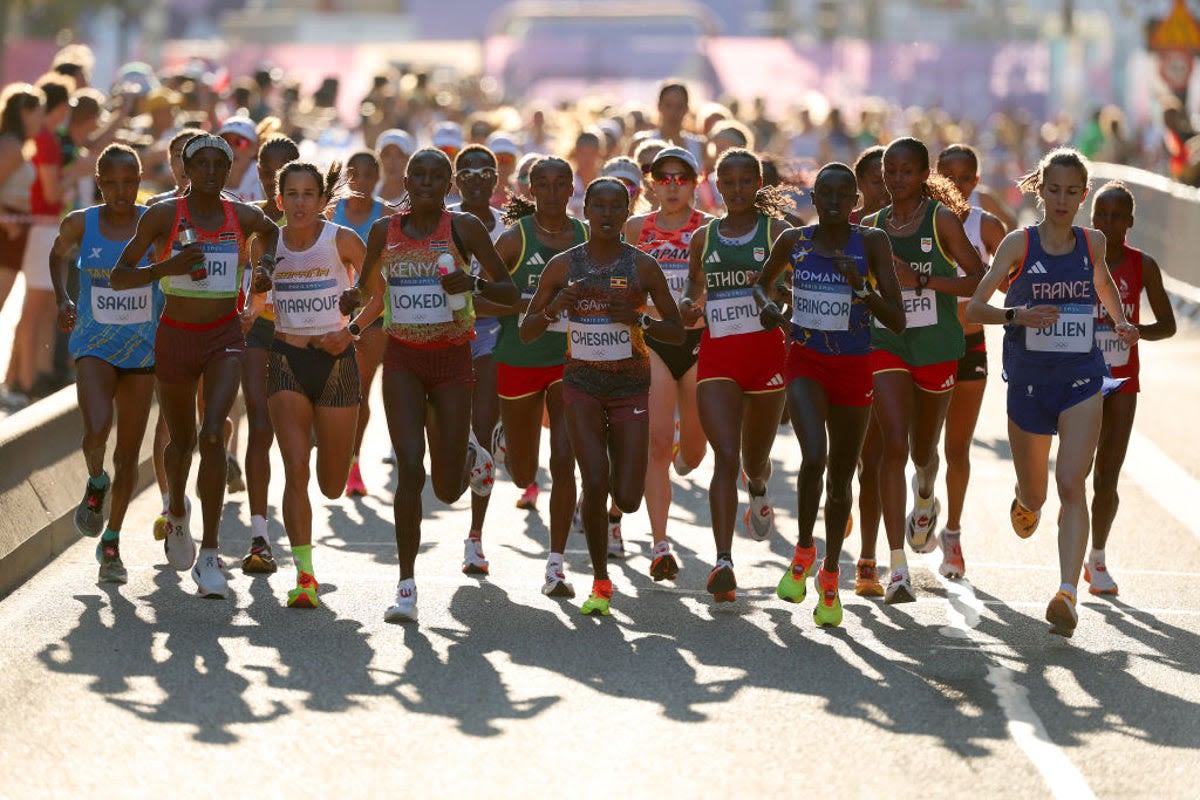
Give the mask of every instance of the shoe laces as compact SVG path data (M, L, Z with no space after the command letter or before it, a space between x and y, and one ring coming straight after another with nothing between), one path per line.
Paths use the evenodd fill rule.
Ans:
M89 481L86 486L85 493L85 501L89 510L94 511L99 509L103 502L107 488L102 489L93 486Z

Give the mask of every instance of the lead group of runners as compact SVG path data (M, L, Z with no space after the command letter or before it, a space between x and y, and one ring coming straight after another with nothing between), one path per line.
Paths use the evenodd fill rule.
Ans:
M609 557L624 557L618 516L647 503L654 540L650 571L654 581L675 580L679 570L666 530L673 469L686 475L711 447L714 473L709 488L715 557L706 587L718 604L738 597L732 552L740 480L750 498L743 522L751 538L765 541L775 529L769 455L785 409L801 448L795 552L775 591L783 601L802 603L812 576L818 625L840 625L839 566L845 536L852 530L853 477L859 474L861 547L853 589L891 604L915 600L904 551L942 550L941 574L960 579L966 570L959 530L969 473L969 448L988 372L981 325L1004 325L1003 359L1016 484L1009 514L1018 536L1032 535L1046 500L1050 443L1057 432L1061 585L1045 611L1053 632L1070 636L1076 624L1076 585L1082 568L1093 593L1117 594L1103 551L1117 506L1116 483L1137 404L1137 340L1172 336L1175 323L1154 260L1124 243L1135 208L1129 189L1112 183L1095 193L1092 230L1072 223L1088 192L1088 166L1074 150L1055 150L1021 181L1045 212L1037 225L1006 233L1002 221L970 205L980 170L974 150L957 144L932 161L924 143L908 137L866 152L855 165L827 163L814 179L815 224L791 228L780 193L764 188L762 162L750 150L730 148L716 161L715 186L727 210L717 219L694 208L701 167L688 149L664 146L646 162L659 207L648 214L630 216L641 187L633 160L588 184L580 221L567 213L576 177L566 160L541 156L528 171L529 194L494 210L498 159L479 144L450 157L435 148L419 149L408 161L399 211L373 198L380 162L368 151L348 159L348 181L300 160L292 142L278 136L263 143L258 164L267 202L249 206L222 196L234 152L222 137L188 133L175 143L191 188L143 208L135 202L141 167L133 150L114 144L96 163L103 204L65 217L51 256L63 328L71 329L89 479L74 520L81 533L96 537L101 581L125 581L118 545L154 390L162 417L164 509L154 528L172 568L191 571L201 596L224 597L228 584L217 541L226 480L225 421L241 384L251 424L246 458L253 532L243 571L275 572L265 515L271 439L278 441L285 472L282 515L297 573L288 606L318 605L309 493L311 449L322 494L366 494L357 458L368 413L365 398L378 364L398 483L393 504L400 576L386 621L417 620L416 562L422 534L424 482L444 504L472 491L472 525L464 547L463 572L488 574L481 538L496 461L524 492L518 506L535 508L542 420L550 427L550 527L543 593L573 598L562 557L572 526L584 532L594 576L583 614L610 614ZM197 554L185 484L196 447L202 538ZM890 578L881 583L874 552L881 517L888 544ZM944 438L948 508L944 528L935 486ZM75 248L81 288L77 305L61 289ZM824 493L825 550L819 563L813 530ZM1139 297L1146 290L1156 323L1139 325ZM103 458L115 418L112 489ZM1084 485L1095 460L1095 495L1090 522ZM911 510L904 475L910 459L915 469ZM453 185L463 202L446 208Z

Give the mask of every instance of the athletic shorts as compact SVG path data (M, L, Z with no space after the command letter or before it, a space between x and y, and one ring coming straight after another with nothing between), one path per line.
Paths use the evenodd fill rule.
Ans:
M589 413L602 414L609 423L637 421L648 422L648 392L625 396L613 397L599 397L564 384L563 395L564 406L580 405Z
M1009 418L1021 429L1032 434L1053 435L1057 433L1058 420L1061 413L1100 392L1102 388L1102 378L1080 378L1070 384L1028 384L1008 383L1007 406Z
M0 268L17 271L21 269L28 240L30 225L26 222L4 222L3 217L12 217L25 216L25 214L5 207L0 207Z
M529 396L546 390L555 383L563 381L564 365L544 367L523 367L497 363L497 395L503 399L513 400Z
M984 333L981 331L965 335L965 344L966 350L963 357L957 361L956 382L970 381L983 381L987 379L988 373L987 353Z
M950 391L954 388L959 361L955 360L920 366L910 365L888 350L876 349L871 351L870 358L872 373L877 374L883 372L898 371L909 372L913 381L920 389L934 394Z
M274 343L274 322L259 315L245 334L246 347L250 349L271 350Z
M225 358L243 359L245 345L238 313L234 311L211 323L198 324L176 321L164 315L160 318L155 341L155 373L159 381L170 384L197 382L210 363Z
M824 388L830 403L843 406L867 406L872 405L874 388L869 354L853 355L830 355L794 342L790 347L786 368L786 378L789 383L798 378L806 378L817 382Z
M685 341L679 345L664 343L648 336L645 339L648 348L659 356L667 367L675 381L679 381L697 363L703 328L685 330Z
M423 385L426 392L453 385L473 386L474 382L473 360L469 343L439 348L417 348L404 344L389 335L382 361L384 376L395 371L412 373Z
M30 227L21 267L25 277L27 289L50 291L54 290L50 275L49 257L59 229L58 224L44 224L38 223Z
M475 327L475 338L470 341L472 360L493 354L500 328L499 322L493 318L481 318L476 320Z
M267 397L282 391L297 392L307 397L313 406L338 408L358 406L360 402L360 382L353 344L337 356L316 348L301 348L276 339L273 343L269 357L267 375Z
M732 380L746 393L752 394L779 391L785 388L784 372L787 360L787 345L784 332L778 329L723 337L713 337L707 334L707 328L700 344L697 377L698 382L720 379Z

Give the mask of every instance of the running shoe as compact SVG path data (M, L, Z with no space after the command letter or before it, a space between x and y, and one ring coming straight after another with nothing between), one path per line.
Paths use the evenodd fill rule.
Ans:
M535 481L527 486L520 498L516 502L516 508L529 511L536 510L536 504L539 494L539 489Z
M492 430L491 441L491 454L496 466L502 466L508 472L506 439L502 420L498 421Z
M107 540L101 540L96 546L96 557L99 564L98 579L99 583L112 583L125 584L128 579L127 571L120 557L119 550L119 539Z
M412 622L417 622L417 589L414 578L399 581L394 604L387 608L384 615L384 620L389 623Z
M670 549L669 543L664 541L654 547L650 575L656 583L665 580L675 581L679 571L679 565Z
M178 518L166 514L166 524L164 534L164 552L171 567L177 571L185 571L191 567L196 556L196 547L190 533L190 505L186 505L184 518Z
M937 546L938 542L934 533L940 510L940 501L934 496L927 508L921 509L918 503L920 497L917 476L913 475L912 484L914 500L914 508L907 516L905 535L909 545L914 552L925 554L932 552Z
M1068 638L1072 637L1078 622L1075 599L1067 592L1060 590L1049 603L1045 615L1046 620L1051 623L1050 633Z
M839 573L827 573L824 568L819 568L816 575L815 586L819 591L817 604L813 611L813 618L816 625L835 627L841 625L843 613L838 591L838 583Z
M227 582L225 578L215 549L207 549L202 551L192 570L192 577L197 585L197 593L200 597L211 598L224 598L228 590Z
M612 595L612 588L611 581L605 580L594 580L591 593L581 606L580 610L582 614L589 615L610 616L610 603Z
M859 596L878 597L884 596L885 590L878 578L878 573L875 559L860 559L856 564L855 594Z
M774 530L774 511L768 495L765 491L762 495L749 494L749 506L744 516L744 523L750 537L756 541L765 541L770 538Z
M250 543L248 551L241 562L243 572L249 574L273 574L278 570L270 543L265 537L255 536Z
M567 581L561 564L547 564L544 583L541 590L544 595L556 598L574 598L575 591L572 585Z
M472 459L469 479L471 491L475 494L482 497L490 495L494 482L494 462L491 455L476 442L472 433L469 442L469 448L473 454Z
M621 528L621 519L619 518L614 521L610 515L608 523L608 557L614 559L625 560L625 553Z
M99 536L104 531L104 504L110 482L106 482L105 488L95 488L89 479L85 484L85 493L74 514L74 524L76 529L81 535L91 537Z
M1107 569L1105 564L1090 557L1084 564L1084 576L1089 585L1089 593L1095 595L1118 596L1118 586Z
M227 468L226 472L227 490L230 493L235 493L243 491L247 488L244 481L242 471L234 455L232 454L227 454Z
M367 496L368 492L362 477L358 461L356 458L352 463L348 475L344 492L347 497L363 497Z
M484 556L480 539L468 538L464 543L464 557L462 567L462 573L469 575L488 575L489 563Z
M168 515L168 510L165 506L161 513L154 521L152 530L154 539L158 541L164 541L167 535ZM186 514L190 514L191 508L190 500L186 495L184 501Z
M939 574L949 579L961 579L965 574L965 563L961 547L961 533L948 533L944 528L938 537L942 553L942 562L939 567Z
M800 603L806 598L806 581L811 573L816 562L816 554L815 545L804 549L797 545L795 549L791 565L778 582L776 593L779 598L788 602Z
M893 571L887 588L886 588L883 602L887 605L914 602L916 600L907 568L900 568Z
M1010 519L1013 529L1020 538L1029 538L1036 530L1040 521L1041 512L1030 510L1021 505L1015 495L1010 508Z
M314 576L299 570L297 578L297 586L288 592L287 607L316 609L319 605L317 594L319 586Z
M711 571L706 583L706 590L713 595L714 602L732 602L736 600L736 580L731 562L727 559L719 559Z

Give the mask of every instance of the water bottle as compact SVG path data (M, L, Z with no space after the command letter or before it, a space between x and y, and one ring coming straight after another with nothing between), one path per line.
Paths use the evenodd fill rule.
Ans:
M437 267L440 276L445 276L457 270L458 266L452 254L447 252L439 255L437 259ZM464 309L466 305L466 298L464 293L448 294L448 300L451 310L456 311Z
M198 241L198 235L194 228L190 223L186 217L180 220L177 230L177 241L181 250ZM189 271L190 278L194 281L204 280L207 276L207 271L204 262L200 262Z

